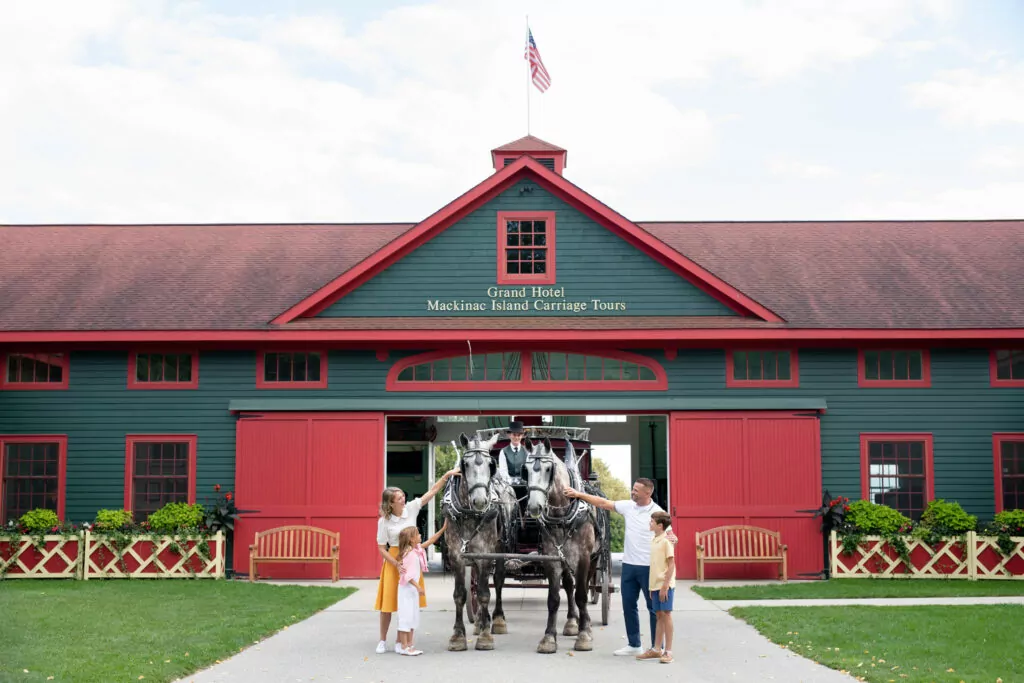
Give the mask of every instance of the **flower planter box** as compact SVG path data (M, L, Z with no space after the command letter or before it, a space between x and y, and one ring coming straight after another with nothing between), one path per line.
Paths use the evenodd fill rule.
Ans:
M225 539L222 531L208 539L209 550L208 557L204 557L201 547L204 538L154 535L136 536L132 538L119 557L117 545L113 537L87 531L83 534L84 540L82 579L113 578L223 578L225 563Z
M26 578L75 579L81 577L81 547L82 539L79 533L69 537L58 535L47 535L43 537L43 546L37 549L32 536L21 536L13 540L0 539L0 578L9 579Z
M990 579L1024 580L1024 537L1013 537L1015 549L1006 557L999 552L996 537L979 536L974 532L968 532L962 542L959 538L944 539L939 543L931 545L909 536L903 537L909 551L909 564L880 536L865 536L858 550L850 554L845 554L837 534L833 531L830 540L832 578L856 578L963 579L967 580Z

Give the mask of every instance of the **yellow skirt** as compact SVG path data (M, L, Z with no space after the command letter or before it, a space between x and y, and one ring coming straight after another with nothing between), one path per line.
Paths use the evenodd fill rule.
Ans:
M393 613L398 611L398 584L399 576L397 568L390 563L383 560L374 610L384 612ZM397 559L398 553L398 547L390 547L389 554ZM425 595L420 595L420 607L423 608L427 606ZM420 588L425 587L422 574L419 582Z

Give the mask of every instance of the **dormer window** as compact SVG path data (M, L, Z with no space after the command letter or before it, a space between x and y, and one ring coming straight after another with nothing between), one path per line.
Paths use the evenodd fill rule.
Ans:
M555 284L555 212L498 212L497 219L498 224L497 247L498 260L497 279L498 284Z

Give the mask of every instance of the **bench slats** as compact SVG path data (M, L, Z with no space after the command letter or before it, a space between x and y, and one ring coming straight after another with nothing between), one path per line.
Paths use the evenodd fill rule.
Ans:
M340 532L332 532L321 528L301 525L291 525L257 532L250 548L250 581L255 581L257 565L263 562L271 562L332 563L332 581L338 581L339 565Z
M780 565L780 579L787 581L787 559L788 547L781 542L781 533L758 527L747 525L727 525L696 533L697 561L698 582L704 580L704 562L727 563L776 563Z

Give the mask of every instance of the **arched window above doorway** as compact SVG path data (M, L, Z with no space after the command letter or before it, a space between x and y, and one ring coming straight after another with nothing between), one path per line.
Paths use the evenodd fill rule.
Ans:
M495 350L476 354L444 352L429 352L400 360L390 369L386 386L389 391L658 391L667 390L667 376L661 365L646 356L618 350L603 350L580 353L551 350L532 350Z

